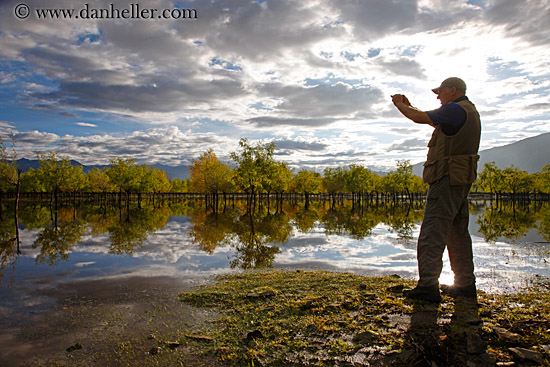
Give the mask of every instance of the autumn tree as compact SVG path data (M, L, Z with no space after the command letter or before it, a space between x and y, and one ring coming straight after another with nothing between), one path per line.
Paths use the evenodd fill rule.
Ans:
M292 170L286 162L276 162L272 165L271 176L269 180L267 191L269 195L270 192L275 192L280 199L276 201L282 205L282 194L288 191L291 184L292 179L293 175Z
M75 166L70 164L67 168L67 176L61 191L67 192L71 192L76 195L77 192L81 192L84 188L87 183L87 178L83 171L83 166Z
M231 167L219 161L212 149L207 150L209 151L203 153L199 158L195 159L190 167L190 186L192 191L206 194L205 195L207 206L209 198L212 198L212 204L217 207L218 201L219 193L223 193L225 202L227 193L233 190L233 172Z
M149 193L153 193L153 206L154 204L156 195L170 191L171 187L170 181L168 179L165 171L159 169L155 167L150 167L146 165L142 165L142 175L140 188L140 192Z
M138 204L138 208L141 208L142 196L143 193L148 193L153 192L154 180L154 172L153 174L154 169L144 164L142 164L135 167L137 177L138 177L136 188L135 190L137 194Z
M401 181L396 171L391 171L386 174L382 177L381 188L384 193L390 193L395 201L397 192L401 191Z
M104 193L108 192L113 191L115 186L111 181L109 176L105 171L95 167L87 173L87 182L85 186L86 190L90 192L100 192Z
M513 194L514 196L519 193L525 193L529 192L531 185L531 179L526 171L521 170L517 167L512 165L512 166L507 168L503 170L504 180L504 187L505 191Z
M129 206L131 192L137 192L141 183L141 178L142 168L136 165L135 161L131 159L114 158L110 160L110 166L105 171L110 180L120 192L125 192L127 196L127 206Z
M203 193L217 194L221 192L230 192L232 185L232 172L231 167L219 161L212 149L210 149L198 158L192 161L192 165L190 167L190 186L193 191Z
M15 239L17 251L17 255L21 253L19 246L18 212L19 208L19 197L21 182L21 170L17 167L16 137L11 133L10 137L12 149L11 154L8 150L1 136L0 137L0 194L4 191L14 188L16 192L14 212L15 228L16 235ZM1 205L1 200L0 203L0 220L2 216ZM13 238L9 240L13 243Z
M422 178L414 174L411 178L410 185L410 189L412 193L424 193L428 190L428 185L424 182Z
M550 164L548 164L543 167L541 171L536 173L533 180L535 189L543 193L550 193Z
M331 168L324 168L323 176L321 181L322 187L332 198L332 206L334 206L336 202L336 194L343 193L346 188L347 184L346 180L347 174L347 170L341 167Z
M177 178L174 179L170 181L171 187L171 192L180 193L190 192L191 183L191 179L189 178L188 178L184 180Z
M409 160L399 160L397 163L396 176L398 183L398 187L401 192L405 192L410 201L412 202L411 190L410 189L412 185L413 177L413 168Z
M370 192L374 189L373 173L367 168L361 165L355 164L351 164L347 173L347 187L357 199L359 204L361 204L361 198L365 193Z
M497 193L503 189L504 178L503 173L496 165L495 162L484 163L483 169L478 176L478 181L474 184L484 192Z
M37 174L46 191L50 193L52 198L57 203L58 194L62 192L75 192L80 190L83 188L86 181L82 166L72 166L70 162L67 158L59 158L56 153L52 152L48 154L38 155L38 160L40 164Z
M322 178L320 173L307 169L301 169L293 178L293 182L292 186L295 191L299 193L303 193L305 197L305 201L306 208L309 207L309 195L313 193L318 193L321 188L322 184Z
M372 178L373 182L373 190L375 194L376 192L376 203L378 204L379 197L381 192L383 192L383 177L377 174L373 174Z
M170 191L171 185L165 171L155 167L150 170L151 177L152 183L152 191L155 193L165 193Z
M40 193L46 191L44 184L41 180L39 171L30 167L26 172L22 173L21 178L21 191L24 192Z
M239 143L241 150L240 152L232 152L230 155L231 159L236 163L235 176L236 183L240 189L251 195L251 199L255 198L256 193L260 193L265 190L265 186L270 185L273 175L273 168L275 164L273 157L275 147L275 143L263 143L259 142L253 147L246 138L242 138Z
M10 137L12 150L10 152L3 139L0 135L0 192L8 191L16 188L20 183L20 178L21 172L18 168L17 163L17 155L15 146L16 142L15 137L13 134Z

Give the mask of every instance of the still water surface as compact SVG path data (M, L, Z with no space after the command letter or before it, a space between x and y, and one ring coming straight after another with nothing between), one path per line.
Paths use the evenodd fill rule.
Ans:
M180 278L192 278L256 268L311 269L352 272L363 275L398 274L412 279L417 276L416 243L424 208L423 204L353 208L349 202L331 208L329 203L313 203L307 208L301 203L285 203L281 208L272 203L256 208L253 215L241 201L220 206L216 213L197 202L181 202L161 205L144 205L142 209L110 208L91 206L66 207L53 211L45 205L22 205L19 215L20 256L16 251L14 223L10 208L4 207L1 231L2 257L1 262L0 308L28 307L38 310L49 307L48 299L34 297L35 290L84 281L166 276ZM507 291L523 287L536 280L550 278L550 205L538 203L520 207L510 205L498 206L483 203L471 203L470 231L473 239L478 288L488 291ZM452 283L452 273L446 256L441 283Z

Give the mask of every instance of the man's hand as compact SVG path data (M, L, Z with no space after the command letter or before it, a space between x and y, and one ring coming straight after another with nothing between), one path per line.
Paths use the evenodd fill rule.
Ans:
M396 107L399 105L403 105L408 107L412 106L411 105L408 99L405 95L400 94L396 94L391 96L393 102Z
M393 103L404 116L417 123L428 124L435 127L432 122L428 115L424 112L413 107L410 103L407 97L401 94L396 94L391 96Z

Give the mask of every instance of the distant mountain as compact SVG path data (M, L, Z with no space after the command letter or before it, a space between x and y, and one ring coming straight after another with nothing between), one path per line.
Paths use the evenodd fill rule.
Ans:
M485 150L480 152L480 160L478 164L478 172L482 171L484 163L494 162L499 169L504 169L514 165L522 170L532 173L540 171L545 165L550 164L550 132L533 137L524 139L508 145ZM420 176L422 175L423 162L413 165L413 173Z
M148 165L165 171L169 179L173 179L177 178L181 179L185 179L189 177L188 170L188 166L183 165L179 166L171 166L159 164L154 165ZM18 167L24 172L28 171L30 168L37 169L41 164L36 160L31 160L23 158L18 160ZM95 168L103 169L110 166L108 165L83 165L77 161L71 159L70 164L74 166L83 166L84 173L88 173L90 171Z
M38 160L31 160L23 158L17 161L18 165L19 168L24 172L28 171L31 168L35 169L39 168L40 164ZM102 168L106 166L86 166L74 160L70 160L70 164L74 166L80 166L82 165L83 167L84 172L86 173L96 167Z
M184 180L185 179L189 177L189 166L184 165L176 166L171 166L159 164L155 164L157 165L151 165L158 169L163 170L166 172L167 176L170 180L177 178Z

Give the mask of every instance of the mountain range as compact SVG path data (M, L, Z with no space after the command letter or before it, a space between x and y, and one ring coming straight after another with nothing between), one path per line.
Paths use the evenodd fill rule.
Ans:
M513 165L529 173L539 172L545 165L550 164L550 133L546 133L537 136L524 139L508 145L493 148L485 150L479 152L480 160L478 163L478 172L482 171L485 163L494 162L498 168L503 169L507 168ZM423 162L413 165L413 173L419 176L422 176Z
M148 165L153 166L157 168L166 172L167 176L170 180L177 178L181 179L185 179L189 177L188 166L184 165L176 166L171 166L160 164ZM18 160L18 167L24 172L31 168L36 169L40 166L39 160L31 160L23 158ZM74 166L83 166L84 173L88 173L90 171L95 168L103 169L110 166L108 165L83 165L75 160L70 160L70 164Z

